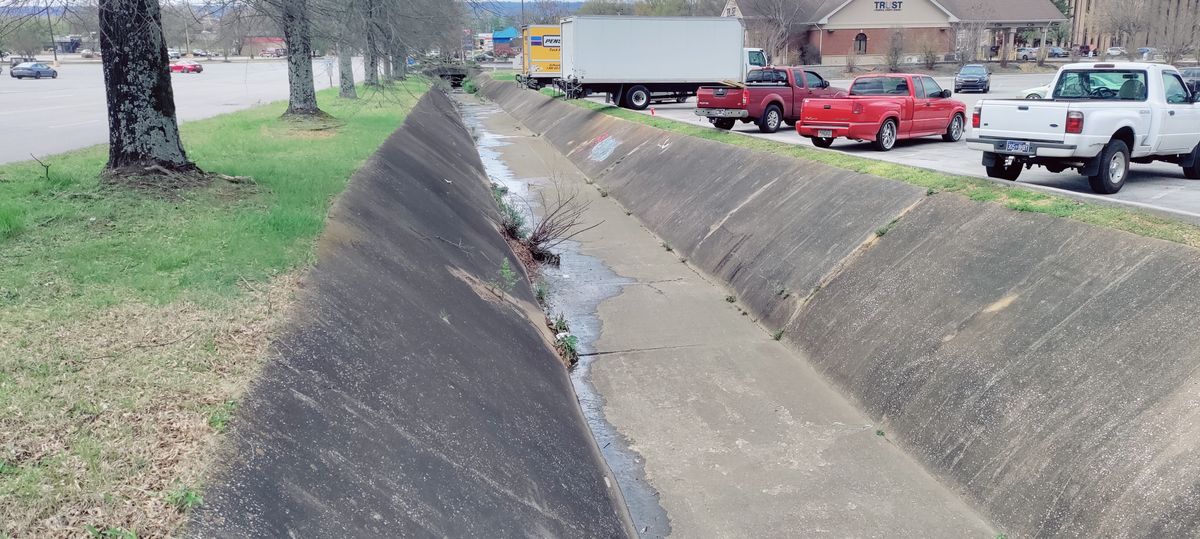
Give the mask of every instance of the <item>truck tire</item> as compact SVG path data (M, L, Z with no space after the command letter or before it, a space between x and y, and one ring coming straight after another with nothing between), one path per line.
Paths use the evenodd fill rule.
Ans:
M1008 163L1008 157L1001 155L995 155L996 163L985 167L986 171L988 177L1010 181L1016 181L1019 177L1023 169L1023 165L1014 158L1012 162Z
M737 120L730 118L715 118L712 122L715 128L726 131L731 130L734 126Z
M1187 179L1200 180L1200 146L1199 144L1193 152L1191 166L1182 166L1184 174Z
M827 148L831 147L832 143L834 142L834 138L813 137L811 140L814 146L821 148Z
M878 132L875 140L873 144L876 151L889 151L894 147L898 137L898 125L895 120L889 118L883 122Z
M1113 194L1120 191L1128 175L1130 160L1128 146L1122 140L1111 140L1100 155L1099 173L1089 177L1089 183L1094 192L1101 194Z
M960 113L956 113L951 120L947 128L947 131L942 136L943 141L948 142L957 142L962 139L962 137L965 127L965 116Z
M651 93L645 86L639 85L635 85L627 91L624 102L626 107L633 110L645 110L649 105L652 97Z
M775 103L767 106L758 122L759 131L763 133L776 133L783 121L783 117L781 109Z

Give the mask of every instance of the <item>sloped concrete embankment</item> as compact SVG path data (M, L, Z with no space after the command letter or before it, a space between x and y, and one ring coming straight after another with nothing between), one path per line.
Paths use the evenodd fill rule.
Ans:
M947 194L930 196L914 186L670 133L551 100L510 83L486 81L482 91L551 142L693 264L726 283L769 330L785 329L785 339L805 353L820 371L888 427L886 431L944 481L969 499L1013 536L1193 536L1200 533L1200 378L1200 333L1192 329L1200 315L1200 253L1191 248L1037 214L1021 213Z
M496 228L497 214L471 137L445 95L432 91L421 100L404 125L355 176L334 207L291 329L275 344L279 357L270 365L240 411L227 471L210 487L189 531L201 537L397 537L402 536L493 537L521 536L620 537L633 533L623 506L580 413L565 369L533 319L541 315L524 280L507 293L493 294L503 260L522 270Z

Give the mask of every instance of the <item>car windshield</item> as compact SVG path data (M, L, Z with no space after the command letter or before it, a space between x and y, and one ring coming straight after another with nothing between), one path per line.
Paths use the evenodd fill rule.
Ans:
M1114 70L1094 71L1065 71L1059 79L1054 91L1054 98L1100 100L1122 100L1145 101L1147 97L1146 75L1145 71Z
M850 95L863 96L896 95L909 95L909 90L907 80L902 77L868 77L855 80L850 90Z
M1182 71L1182 75L1185 77L1192 78L1200 77L1200 69L1195 68L1191 69L1187 69Z
M36 66L36 64L32 63L21 63L14 67L19 68L32 68Z
M961 73L962 75L981 76L986 74L986 69L981 66L966 66L962 68Z

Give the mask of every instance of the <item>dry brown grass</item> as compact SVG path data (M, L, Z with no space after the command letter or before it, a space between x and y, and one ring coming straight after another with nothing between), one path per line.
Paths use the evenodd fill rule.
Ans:
M138 537L168 537L178 530L187 516L167 502L167 492L180 488L199 488L209 471L230 402L237 401L258 372L298 281L294 276L276 278L269 286L247 287L240 296L210 305L181 301L158 306L135 301L81 311L67 324L58 313L0 312L0 383L6 408L0 418L0 530L14 537L79 537L87 526L137 531Z

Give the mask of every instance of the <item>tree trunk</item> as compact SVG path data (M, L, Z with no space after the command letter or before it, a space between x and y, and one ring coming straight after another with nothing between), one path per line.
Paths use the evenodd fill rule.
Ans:
M357 99L357 95L354 78L353 69L353 49L348 46L340 43L338 47L339 65L340 89L340 98L351 99Z
M317 104L312 61L311 34L308 6L308 0L288 0L284 3L282 17L284 35L287 46L289 81L289 106L284 116L310 116L323 114Z
M407 50L402 46L397 52L392 55L393 70L394 80L405 80L407 77Z
M394 81L393 72L393 62L389 59L390 58L386 56L382 58L383 64L384 76L384 80L390 83Z
M106 90L110 145L107 171L133 171L144 173L146 168L155 166L174 171L197 170L188 159L180 142L167 50L161 24L159 0L101 0L99 4L99 27L101 35L102 64Z
M366 50L364 51L365 75L365 84L368 86L380 86L378 61L379 57L379 50L376 33L377 26L375 14L374 0L367 0L366 5L366 19L368 22L366 36Z

